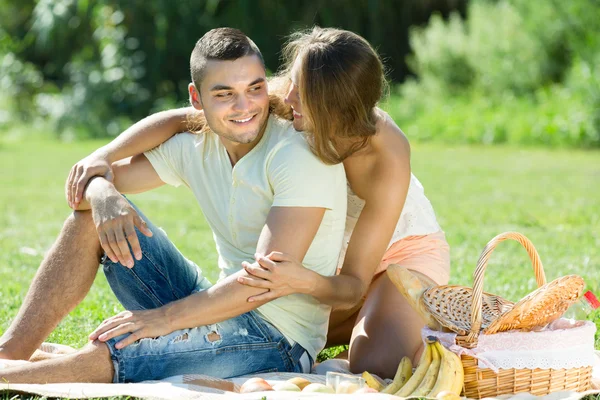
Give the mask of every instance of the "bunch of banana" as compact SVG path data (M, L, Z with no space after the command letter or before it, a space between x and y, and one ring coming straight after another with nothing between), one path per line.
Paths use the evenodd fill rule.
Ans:
M444 347L437 338L431 336L427 338L427 344L415 372L401 388L395 392L395 396L406 397L435 397L439 394L445 392L450 392L459 395L462 389L464 378L464 374L462 364L458 356Z
M380 390L381 393L394 394L403 387L406 383L412 376L412 364L410 358L406 357L402 358L400 363L399 363L397 371L392 382L382 390Z
M378 392L382 391L385 387L385 382L376 376L373 375L366 371L364 371L362 375L363 379L364 379L367 386L378 391Z

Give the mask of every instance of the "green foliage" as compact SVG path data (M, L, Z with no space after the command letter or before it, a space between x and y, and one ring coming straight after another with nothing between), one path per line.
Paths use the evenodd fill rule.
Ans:
M427 140L439 139L448 142L481 143L511 143L559 146L600 147L600 15L600 7L590 7L590 0L574 0L566 4L556 1L539 3L523 0L505 0L495 2L476 0L469 4L466 20L453 13L447 21L435 14L427 27L412 29L411 44L414 53L409 60L418 80L410 79L397 90L399 97L392 98L386 107L411 138Z
M532 92L544 84L559 81L570 64L570 50L567 41L568 24L558 17L558 12L550 5L519 1L508 1L490 2L481 0L472 2L468 9L468 18L464 20L454 12L446 23L439 15L433 15L427 28L414 28L411 37L411 44L414 54L411 65L419 78L436 80L446 89L463 90L473 86L492 94L508 91L518 95Z
M349 345L342 345L340 346L334 346L324 349L317 355L317 359L316 360L317 362L321 362L325 360L334 358L345 351L349 349Z
M427 28L415 29L411 37L411 47L416 50L409 63L412 68L423 81L432 81L429 83L436 86L442 85L451 92L470 87L475 77L475 71L468 58L468 46L466 30L460 16L456 14L451 14L447 25L439 14L432 16Z
M237 1L202 0L193 2L102 0L0 0L0 18L4 21L0 29L0 64L3 74L0 80L0 126L18 120L37 119L64 138L116 135L131 122L157 110L183 105L187 102L188 62L190 52L199 36L213 27L227 25L240 28L249 34L262 49L269 69L274 72L278 66L280 49L285 36L293 30L313 25L336 26L355 31L370 40L385 59L391 78L398 82L407 78L407 64L416 76L409 76L386 107L412 139L468 143L512 143L557 146L600 147L600 8L591 0L533 2L528 0L472 0L466 7L466 0L437 2L356 0L352 2L337 0L328 3L305 1L286 3L271 0Z
M139 119L154 111L184 104L188 100L187 87L189 80L189 56L198 38L208 30L220 26L234 26L246 32L262 49L268 68L272 71L278 69L280 50L285 37L294 30L315 25L343 27L364 35L388 58L392 78L400 80L408 73L403 58L408 52L408 29L411 24L425 23L431 11L438 10L446 14L453 9L464 9L466 0L444 0L429 4L418 1L398 2L391 0L373 2L369 0L318 2L305 0L287 3L273 0L239 0L231 1L209 0L187 1L155 0L0 0L0 18L10 22L1 27L0 42L11 49L11 71L19 70L24 64L36 77L33 83L24 86L19 75L11 72L3 81L19 97L12 107L20 113L22 119L38 117L50 122L54 130L64 136L94 137L117 134L132 120ZM0 58L8 52L0 47Z
M588 317L589 320L595 323L597 329L595 335L595 342L596 344L600 344L600 309L596 309Z
M563 86L555 85L539 89L533 95L520 97L508 92L501 96L491 96L479 90L465 91L463 95L442 96L413 81L405 84L400 88L397 96L392 96L386 105L386 109L407 134L410 140L435 140L447 143L479 143L488 144L507 143L531 145L582 147L600 147L599 130L590 117L594 111L593 104L586 103L586 97L574 95L572 91Z

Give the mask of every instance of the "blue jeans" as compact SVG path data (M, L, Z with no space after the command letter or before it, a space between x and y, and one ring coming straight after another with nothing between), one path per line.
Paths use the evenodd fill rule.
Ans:
M122 335L107 341L114 367L114 382L119 383L155 380L182 374L203 374L221 378L228 378L252 373L271 372L302 372L300 359L306 352L299 344L293 345L271 324L253 310L234 318L210 325L175 331L165 336L142 339L122 349L116 349L115 344L130 334ZM208 288L212 285L201 273L197 265L185 258L167 237L164 231L155 226L136 208L141 218L146 221L154 236L148 237L136 230L143 255L140 261L134 259L135 265L130 269L118 263L114 263L105 255L102 260L106 277L114 293L123 306L129 310L154 309Z

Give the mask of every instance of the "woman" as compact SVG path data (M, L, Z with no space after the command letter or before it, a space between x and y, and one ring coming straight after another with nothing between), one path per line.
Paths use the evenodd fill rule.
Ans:
M307 32L294 34L285 49L285 68L276 81L280 86L270 85L271 93L285 93L285 102L292 110L294 129L305 132L314 152L323 162L332 164L343 162L348 180L348 210L346 232L346 246L341 255L338 276L324 277L304 268L299 260L293 260L284 254L255 255L260 266L245 263L244 268L255 278L241 278L240 283L266 289L258 298L271 299L295 293L309 294L333 307L327 345L349 344L349 359L352 372L370 371L384 377L392 377L401 358L406 355L416 360L421 345L420 332L423 322L394 286L384 272L389 264L396 263L427 276L438 284L447 284L449 277L449 248L421 185L410 171L410 148L406 137L390 117L376 106L386 87L381 59L365 39L351 32L337 29L315 28ZM184 121L188 110L156 114L143 124L135 124L127 134L130 152L134 147L139 153L149 149L145 136L162 136L162 141L186 127ZM101 151L74 166L69 177L69 187L76 182L80 187L69 192L70 201L81 196L81 190L90 176L105 172L106 163L95 162L103 157ZM275 109L284 116L287 110Z

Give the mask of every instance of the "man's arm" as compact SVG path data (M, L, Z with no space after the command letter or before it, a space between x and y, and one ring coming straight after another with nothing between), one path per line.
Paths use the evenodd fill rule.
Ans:
M90 335L90 339L105 341L111 338L129 332L133 333L122 341L117 347L124 347L142 338L164 335L179 329L190 328L219 322L242 314L263 305L267 302L248 302L247 298L260 293L264 290L243 285L237 282L238 277L248 274L243 270L222 280L212 287L156 309L120 314L106 321ZM282 251L293 255L299 259L303 259L318 230L325 212L325 208L309 207L272 207L268 215L266 223L261 233L257 247L257 253L267 254L273 251Z
M81 210L92 209L93 219L96 225L102 248L113 262L118 262L130 268L134 265L128 243L131 244L132 251L136 259L140 261L142 254L135 230L136 225L140 231L147 236L152 235L145 223L121 193L137 193L147 191L160 186L164 184L144 154L139 155L115 163L114 174L114 184L101 177L93 178L86 189L84 199L77 209Z
M91 203L92 199L101 199L106 192L113 194L115 192L125 194L132 194L145 192L164 185L164 183L156 172L152 165L144 154L138 154L138 155L117 161L113 165L113 183L102 177L94 177L94 179L90 180L82 200L78 205L76 210L87 210L92 208Z
M111 166L116 161L139 154L154 148L166 141L177 133L190 130L189 121L203 115L202 111L196 110L192 107L187 107L159 112L149 116L137 122L106 145L96 150L92 154L78 162L71 168L66 185L66 192L68 203L73 209L77 209L81 200L82 202L84 188L91 177L102 175L112 181Z
M207 290L193 295L180 301L167 305L167 316L170 324L174 330L215 323L241 314L263 305L266 301L255 303L247 302L248 297L263 291L237 283L237 277L246 273L243 269L240 272L228 277ZM257 253L267 254L273 251L288 251L296 257L303 259L321 223L325 210L321 208L281 207L272 207L258 242ZM192 312L187 307L195 307L197 311Z

